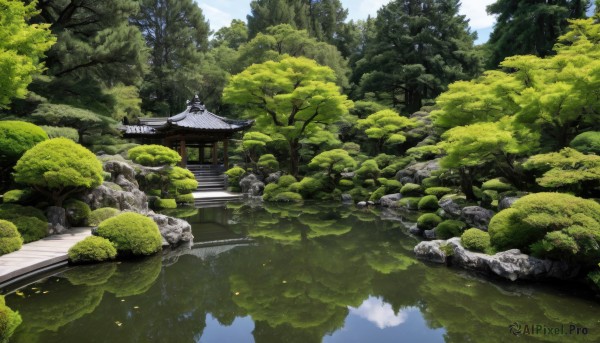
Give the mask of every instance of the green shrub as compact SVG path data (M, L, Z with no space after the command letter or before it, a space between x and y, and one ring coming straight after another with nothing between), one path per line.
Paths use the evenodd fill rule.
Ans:
M431 213L427 213L420 216L417 221L417 226L419 229L426 230L433 229L437 226L442 222L441 218L435 214Z
M48 235L48 223L39 219L35 217L24 217L17 217L10 220L17 228L23 239L25 243L36 241L45 237Z
M194 203L195 201L193 194L189 193L191 194L183 194L177 195L176 200L177 203L183 204L187 204Z
M382 185L385 187L385 194L390 194L399 193L402 186L401 182L391 179L379 178L377 181Z
M43 221L46 221L47 219L45 215L41 210L34 207L28 206L24 206L16 204L0 204L0 219L10 220L16 218L25 216L28 217L34 217Z
M8 221L4 220L0 220L0 256L20 249L23 243L23 240L15 225Z
M91 210L89 206L85 203L81 201L73 199L71 199L66 202L64 207L66 211L68 222L73 226L79 226L86 225L88 219L91 214Z
M484 252L490 248L490 237L489 233L476 228L472 228L465 231L461 236L461 242L464 247L469 250L474 251L480 252Z
M160 209L172 209L177 208L177 206L176 199L162 199L157 197L154 202L153 204L155 208Z
M421 198L419 202L418 203L418 209L421 210L431 210L435 211L439 208L438 201L437 197L434 195L428 195L422 198Z
M40 143L26 152L16 164L14 176L16 182L28 185L43 190L52 198L55 206L62 206L62 202L67 194L97 187L103 182L103 172L102 165L93 153L82 146L66 138L55 138Z
M240 188L239 184L242 177L246 172L243 168L236 166L232 168L231 168L225 172L228 178L228 182L229 186L233 188L235 190L239 190Z
M386 190L385 186L382 186L380 187L372 193L369 199L371 201L377 201L386 194Z
M481 189L485 191L486 190L491 190L499 192L504 192L512 190L514 190L514 188L509 182L502 178L496 178L487 181L483 183Z
M596 248L600 245L600 205L592 200L588 200L562 193L538 193L525 196L516 201L511 207L500 212L493 217L489 225L489 232L492 246L498 250L503 250L517 248L527 253L532 252L537 256L547 258L569 259L584 263L593 263L600 260L600 249Z
M180 167L174 166L169 173L169 181L171 186L175 191L175 193L180 193L184 194L192 192L198 188L198 182L192 172L186 169Z
M570 147L580 152L587 154L593 154L600 155L600 132L594 131L588 131L580 134L573 139L570 143Z
M285 187L284 188L288 187L297 181L295 177L291 175L284 175L280 177L277 184L281 187Z
M257 163L258 168L262 170L263 172L268 173L279 169L279 163L273 154L266 154L261 156L260 157Z
M147 195L152 196L159 196L159 198L162 194L161 195L161 190L157 189L154 189L146 191Z
M359 201L366 200L370 197L370 192L366 189L362 187L358 186L348 191L348 195L349 193L355 201Z
M116 257L117 251L112 243L107 239L95 236L87 237L83 240L77 243L69 249L68 254L69 261L73 263L83 263L100 262L112 260Z
M399 200L399 205L408 209L413 210L417 210L418 208L418 204L421 198L419 197L404 197Z
M371 179L368 179L363 181L362 185L367 188L370 188L375 186L375 180Z
M69 127L44 126L40 126L47 134L49 138L55 138L62 137L67 138L75 142L79 142L79 135L77 130L73 128Z
M279 193L272 198L271 201L280 202L301 202L303 199L301 195L300 194L288 191L283 192Z
M19 325L22 323L22 319L19 313L14 311L7 306L5 302L4 296L0 296L0 340L3 342L8 342L10 338Z
M421 183L424 188L430 188L439 187L440 185L440 181L439 177L435 176L431 176L422 180Z
M88 225L93 226L98 226L101 222L105 220L116 216L120 214L121 212L120 210L113 208L107 207L105 208L100 208L93 211L91 213L88 219Z
M130 149L128 152L128 157L135 162L145 166L152 166L171 165L173 166L181 161L181 156L175 151L167 147L160 145L142 145Z
M100 223L97 230L97 235L107 239L112 242L119 253L123 253L137 255L150 255L161 250L162 244L162 239L157 224L151 219L139 214L130 212L126 212L112 218L110 218Z
M411 183L407 183L400 189L400 193L404 196L412 197L413 196L418 196L422 194L422 189L420 185Z
M0 121L0 164L7 166L12 165L28 150L35 146L37 144L48 139L48 135L39 127L31 123L19 121Z
M11 190L4 193L2 200L5 203L23 203L29 200L32 194L31 190L27 189L23 190L14 189L16 190Z
M342 189L346 190L350 189L354 187L354 184L352 180L344 179L343 179L339 181L338 186Z
M435 235L437 239L447 239L460 236L466 227L466 224L461 221L455 220L445 220L437 225L435 228Z
M379 177L380 171L376 161L374 159L370 159L363 162L355 173L357 178L361 180L372 179L376 179Z
M301 181L294 183L289 186L289 190L293 192L299 193L306 198L310 198L314 194L323 188L323 183L320 179L312 177L304 177Z
M414 160L410 157L404 157L406 158L401 158L390 164L381 170L381 174L382 176L390 178L395 176L399 170L403 169L404 168Z
M439 199L445 195L448 194L452 193L452 189L447 187L430 187L425 190L425 194L429 195L433 195L437 197Z

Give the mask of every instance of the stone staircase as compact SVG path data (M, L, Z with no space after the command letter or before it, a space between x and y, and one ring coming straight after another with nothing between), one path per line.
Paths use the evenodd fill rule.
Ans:
M195 199L194 205L199 208L214 207L222 207L227 201L238 201L243 199L243 194L232 194L227 192L227 186L226 179L221 166L205 165L188 165L187 167L194 175L199 184L196 192L200 193L200 197Z

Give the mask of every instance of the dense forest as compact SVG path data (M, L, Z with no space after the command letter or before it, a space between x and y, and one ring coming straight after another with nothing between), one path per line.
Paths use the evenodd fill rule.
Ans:
M466 17L459 14L460 0L393 0L379 9L376 16L357 21L347 20L348 12L339 0L253 0L247 20L233 20L229 26L212 32L208 19L193 0L54 0L24 1L0 0L0 117L8 122L0 131L3 186L15 189L14 181L42 192L58 207L74 193L102 184L102 173L92 170L75 185L64 180L79 180L71 174L43 175L47 182L41 183L32 162L18 161L27 149L48 138L64 137L54 146L47 144L43 148L57 151L68 138L95 153L120 154L137 162L163 154L121 138L118 128L121 122L135 123L139 118L172 116L185 109L186 101L198 94L212 112L232 118L255 119L253 128L238 138L230 159L236 165L227 172L231 189L238 192L249 174L261 182L263 201L295 202L311 199L382 203L381 198L394 199L394 207L423 211L416 224L420 235L432 230L437 239L464 235L467 247L489 253L515 248L539 257L564 260L582 265L586 271L595 270L600 260L600 206L594 199L600 197L600 16L590 12L592 4L586 0L498 0L486 9L498 18L488 43L479 45ZM482 227L462 217L449 219L450 209L442 204L492 211ZM196 188L185 170L173 168L160 183L159 196L178 181L185 193ZM24 121L40 126L44 132L35 133L14 123ZM174 166L182 157L170 156L162 162ZM21 129L24 133L17 140L9 133ZM590 274L598 283L600 271Z

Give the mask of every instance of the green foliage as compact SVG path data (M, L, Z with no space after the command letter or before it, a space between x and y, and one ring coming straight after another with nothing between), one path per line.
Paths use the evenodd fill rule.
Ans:
M312 177L305 177L300 181L295 183L289 186L289 191L296 192L301 194L303 198L311 198L314 194L323 189L323 182L321 179Z
M355 173L357 178L361 180L374 179L378 179L381 172L376 161L374 159L370 159L363 162Z
M98 226L101 222L105 220L116 216L121 213L121 211L117 209L108 207L104 208L100 208L93 211L90 213L88 221L88 225L93 226Z
M448 194L452 193L452 189L447 187L430 187L426 189L425 190L425 194L429 195L433 195L437 197L438 199L447 194Z
M265 154L261 156L260 157L257 163L258 168L265 172L265 173L269 173L279 169L279 163L273 154Z
M9 204L0 204L0 219L3 219L11 221L11 219L24 216L33 217L45 221L47 219L43 211L34 207L28 206L23 206L16 204L11 203Z
M400 194L403 196L409 197L414 196L418 196L422 194L422 188L420 185L411 183L406 183L400 190Z
M32 81L34 75L39 74L44 70L44 54L57 40L50 34L49 25L29 24L28 22L36 13L36 2L25 3L21 1L3 0L0 4L3 14L0 18L0 70L2 70L2 78L0 78L0 108L7 108L13 98L25 98L27 91L27 87Z
M466 225L464 222L456 220L445 220L439 223L435 228L435 237L438 239L447 239L460 236L466 227Z
M177 208L177 204L176 199L162 199L157 197L154 202L153 206L158 209L172 209Z
M7 166L12 165L28 150L37 144L48 139L48 135L39 127L30 123L18 121L0 121L0 162Z
M402 158L396 158L395 161L385 167L385 168L381 169L381 175L385 177L394 177L397 173L400 170L404 168L413 161L413 157L406 157Z
M317 65L315 61L304 58L286 57L277 62L271 61L252 65L242 72L232 77L223 94L223 99L228 103L246 107L245 116L256 120L255 129L270 136L283 136L288 143L290 160L290 174L298 175L300 140L312 137L317 137L327 131L327 126L334 123L342 116L347 113L352 104L345 96L340 94L338 87L330 81L334 79L334 73L330 68ZM266 83L270 87L263 87Z
M64 207L66 211L68 222L73 226L82 226L87 224L87 221L91 214L91 210L89 206L85 203L81 201L73 199L66 201Z
M176 196L176 202L179 204L193 204L195 201L194 195L190 193L188 194L180 194Z
M359 144L352 142L346 142L342 145L342 149L346 151L347 151L350 156L355 156L359 154L361 150L361 148Z
M418 218L417 223L417 227L422 230L427 230L436 228L442 221L442 219L437 215L433 213L425 213Z
M371 201L377 201L383 196L386 194L386 190L385 186L381 186L372 193L369 199Z
M0 338L3 342L7 342L11 337L18 326L22 323L22 319L19 313L14 311L7 306L6 305L4 296L0 296Z
M77 243L69 249L68 254L69 261L72 263L87 263L100 262L112 260L116 257L117 251L112 243L107 239L95 236L87 237L83 240Z
M323 152L313 158L309 164L309 168L322 170L326 172L327 175L338 174L344 171L351 170L356 167L356 163L353 158L349 155L347 151L342 149L334 149L327 151Z
M437 197L434 195L428 195L423 197L422 197L418 203L418 209L423 211L430 210L436 210L439 208L438 201Z
M487 181L482 184L482 190L491 190L499 192L504 192L512 190L514 190L514 188L506 179L500 178L496 178Z
M475 228L471 228L462 233L461 238L461 242L464 247L469 250L479 252L484 252L490 248L490 237L489 233L479 229Z
M585 189L586 185L590 185L597 186L600 181L600 156L583 154L571 148L564 148L559 152L536 155L529 158L523 165L524 169L532 170L538 174L544 174L535 180L540 186L550 188L572 187L577 188L583 187Z
M406 153L410 156L419 161L424 160L428 160L432 159L441 154L440 148L436 145L424 145L422 146L414 147L407 150Z
M402 186L401 182L396 180L391 180L383 178L380 178L376 180L385 187L385 194L399 193Z
M402 197L399 201L399 205L406 208L410 210L417 210L418 208L418 204L421 198L419 197Z
M262 148L266 147L267 143L272 142L273 139L271 137L260 132L252 131L254 132L248 132L244 134L242 141L242 146L246 149L251 149Z
M288 191L283 192L279 193L272 198L271 201L278 202L301 202L303 199L301 195L300 194Z
M167 147L160 145L142 145L133 148L128 151L128 157L135 162L145 166L152 166L169 165L173 166L181 161L181 156L175 151Z
M3 203L21 203L25 202L30 198L32 194L31 190L27 189L23 190L14 189L16 190L12 190L5 192L2 198Z
M237 49L244 43L248 42L248 29L246 25L245 21L238 19L233 19L229 27L223 27L218 30L215 34L211 44L218 46L224 45L232 49Z
M198 183L193 173L187 169L175 166L169 172L169 180L170 184L175 190L175 194L186 194L192 192L198 188Z
M600 205L592 200L588 200L561 193L538 193L528 195L516 201L511 207L500 212L493 217L489 225L489 230L492 246L498 250L518 248L525 252L533 252L539 256L544 257L565 259L588 263L596 262L600 257L598 246L600 242Z
M352 197L355 201L360 201L365 200L365 202L369 198L371 193L366 189L360 186L356 186L349 191L348 192Z
M56 206L61 206L63 201L68 195L87 189L95 188L103 182L102 165L93 153L80 145L66 138L55 138L40 143L26 152L17 163L14 176L16 182L31 186L38 191L52 198Z
M112 119L103 117L93 111L64 104L57 104L43 103L30 115L36 123L61 127L66 127L68 132L72 133L68 128L72 128L76 130L78 138L73 141L83 143L84 139L83 136L95 130L107 130L107 127L116 123ZM61 135L58 137L65 137L71 139L71 137Z
M161 250L162 240L157 224L151 219L139 214L130 212L126 212L105 220L98 225L97 235L107 239L112 242L119 253L123 253L135 255L151 255Z
M20 249L23 243L23 239L17 229L15 225L9 221L4 220L0 220L0 256Z
M578 135L570 142L569 146L574 149L582 153L587 154L591 154L600 155L600 132L596 131L588 131Z
M436 176L433 176L423 179L421 183L424 188L432 188L441 186L440 182L440 178Z
M351 180L345 179L343 179L338 182L338 185L341 189L346 190L351 189L353 186L354 188L354 182Z
M139 96L139 91L138 87L131 85L128 86L121 83L119 83L106 91L106 93L114 97L115 101L114 109L111 115L113 119L120 121L127 117L130 121L136 119L142 116L141 105L142 100Z
M283 187L286 188L288 187L297 181L295 177L291 175L284 175L279 178L278 183L277 183L279 187Z
M47 134L49 138L55 138L62 137L70 139L75 142L79 142L79 134L77 130L73 128L69 127L46 126L40 126Z
M235 189L239 189L239 183L242 177L246 172L243 168L236 166L231 168L225 172L228 178L228 182L229 186Z
M48 223L44 220L34 217L24 216L20 216L9 219L17 228L23 239L24 243L36 241L45 237L48 235Z
M384 145L391 145L404 143L406 141L406 137L404 131L410 128L417 126L416 122L408 118L401 116L396 112L392 110L383 110L370 115L365 119L357 120L358 128L364 130L366 135L371 139L377 140L376 141L377 152L381 152Z

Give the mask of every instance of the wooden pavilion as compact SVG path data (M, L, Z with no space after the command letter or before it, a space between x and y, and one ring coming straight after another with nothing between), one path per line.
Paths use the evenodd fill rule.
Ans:
M123 125L121 129L125 138L134 138L148 144L161 144L179 152L182 157L182 166L185 167L189 164L196 164L217 166L222 165L228 170L228 142L235 133L248 129L253 125L254 120L235 120L222 117L208 111L197 95L193 100L188 102L186 110L174 116L166 118L139 118L139 125Z

